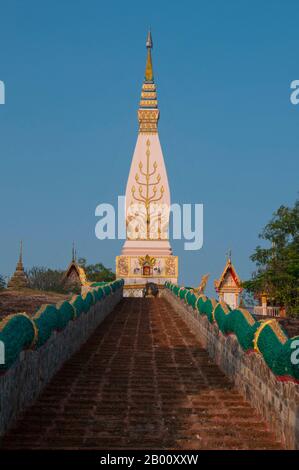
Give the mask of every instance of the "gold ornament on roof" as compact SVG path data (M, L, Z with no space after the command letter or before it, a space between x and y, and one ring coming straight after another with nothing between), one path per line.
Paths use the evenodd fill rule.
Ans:
M142 257L142 256L138 258L139 262L140 265L142 266L147 265L151 267L153 267L154 266L156 262L156 258L154 257L152 257L147 254L145 257Z
M202 276L200 283L198 287L194 289L194 292L199 295L205 294L204 293L210 274L206 274Z

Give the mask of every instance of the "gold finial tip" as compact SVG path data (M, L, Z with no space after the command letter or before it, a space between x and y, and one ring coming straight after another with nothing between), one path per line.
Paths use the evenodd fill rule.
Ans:
M150 82L153 81L153 71L151 55L151 50L153 46L151 31L149 30L146 43L147 53L147 57L145 75L145 80Z
M230 264L231 262L232 255L232 251L230 248L226 254L227 260Z
M75 247L75 243L73 240L72 249L72 262L75 262L76 260L76 252Z
M151 34L151 30L149 29L147 37L146 46L148 48L153 48L153 43Z
M24 241L20 240L20 250L19 255L19 259L22 263L23 249L23 242Z

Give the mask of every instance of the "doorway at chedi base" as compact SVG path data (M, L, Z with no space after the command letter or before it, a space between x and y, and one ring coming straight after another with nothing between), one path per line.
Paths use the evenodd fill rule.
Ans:
M120 256L116 256L116 278L123 278L125 282L124 291L124 296L142 296L145 285L149 282L154 282L161 288L167 280L176 284L178 277L178 258L172 254L172 250L168 238L170 199L168 179L158 133L158 126L159 112L157 100L156 86L154 81L151 52L153 45L150 31L146 40L147 56L145 74L138 113L139 130L128 179L126 190L126 239Z

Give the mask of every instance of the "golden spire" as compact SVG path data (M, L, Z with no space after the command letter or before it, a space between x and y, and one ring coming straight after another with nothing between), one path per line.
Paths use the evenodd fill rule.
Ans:
M72 250L72 261L73 263L76 262L76 253L75 248L75 244L73 241Z
M22 256L23 252L22 239L20 242L20 247L19 262L21 264L23 264Z
M157 132L157 123L159 118L159 114L157 98L156 87L154 81L152 61L151 52L153 45L151 33L149 30L147 37L146 45L147 51L147 57L145 73L144 84L143 82L140 104L138 112L139 128L139 132L145 133L149 134Z
M151 50L153 46L151 34L151 31L149 30L146 43L147 51L147 57L145 73L145 80L149 82L152 82L153 80L153 70L151 54Z

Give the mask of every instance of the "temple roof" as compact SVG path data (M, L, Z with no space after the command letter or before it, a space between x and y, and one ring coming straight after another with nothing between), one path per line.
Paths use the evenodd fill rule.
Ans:
M241 281L232 262L230 256L227 260L225 267L219 279L214 281L215 288L217 292L224 288L234 287L241 288ZM232 279L233 286L228 286L226 283L228 278Z
M88 283L85 271L83 267L78 264L75 260L72 260L68 267L63 276L63 280L66 280L70 274L72 270L75 270L82 285L88 285Z
M74 242L73 241L72 252L72 259L68 267L63 276L63 281L66 281L67 279L70 275L73 270L75 270L80 281L81 285L88 285L87 277L84 268L78 264L77 259L76 251Z

